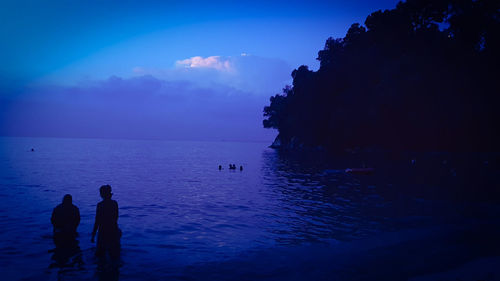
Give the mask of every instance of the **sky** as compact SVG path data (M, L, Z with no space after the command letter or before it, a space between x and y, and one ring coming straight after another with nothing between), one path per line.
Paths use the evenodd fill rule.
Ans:
M351 24L356 22L363 23L367 15L377 10L394 8L397 2L388 0L376 1L129 1L4 1L0 2L0 110L0 136L69 137L236 141L272 141L277 132L262 128L262 108L269 103L269 98L291 82L290 72L301 65L307 65L315 71L319 66L316 57L328 37L343 37Z

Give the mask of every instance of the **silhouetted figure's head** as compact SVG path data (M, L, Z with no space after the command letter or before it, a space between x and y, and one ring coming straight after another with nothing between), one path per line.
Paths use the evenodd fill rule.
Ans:
M33 153L34 149L34 148L32 148L31 150Z
M220 165L218 166L219 170L222 170L222 166Z
M110 185L104 185L100 187L100 196L104 199L111 199L112 195L112 190Z
M72 196L70 194L66 194L66 196L65 194L62 201L63 205L71 205L72 203Z

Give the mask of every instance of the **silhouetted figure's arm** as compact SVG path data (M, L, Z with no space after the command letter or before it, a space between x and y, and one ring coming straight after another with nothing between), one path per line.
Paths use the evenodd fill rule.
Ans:
M101 216L100 212L99 203L96 208L96 212L94 228L93 227L91 242L93 243L95 241L95 237L100 225L101 221L100 216Z
M80 215L79 208L75 207L76 209L75 226L74 225L75 232L78 226L79 226L80 220Z
M112 201L114 202L113 207L114 207L113 220L115 223L116 225L117 223L117 221L119 216L118 205L116 201Z
M56 210L54 207L51 217L51 222L53 226L54 231L56 227Z

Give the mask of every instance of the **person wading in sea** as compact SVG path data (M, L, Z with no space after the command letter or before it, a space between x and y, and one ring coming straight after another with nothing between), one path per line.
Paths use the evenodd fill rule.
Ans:
M70 240L75 238L77 234L77 228L80 222L80 215L78 207L72 204L72 196L69 194L64 195L62 203L55 207L53 210L51 218L51 222L53 226L54 238L56 240Z
M53 239L55 245L55 249L49 251L53 253L52 259L54 262L50 264L50 268L57 267L62 268L66 268L71 266L84 264L81 257L81 250L76 239L77 235L77 228L80 222L80 216L79 209L72 202L72 197L70 194L66 194L63 198L62 203L55 207L52 213L51 219L54 234Z
M111 199L112 195L110 185L104 185L100 187L100 195L103 200L97 204L94 228L93 227L91 242L94 243L96 234L97 232L97 243L96 256L104 256L107 250L112 258L116 258L119 256L120 248L120 240L122 232L118 227L117 221L118 219L118 205L116 201Z

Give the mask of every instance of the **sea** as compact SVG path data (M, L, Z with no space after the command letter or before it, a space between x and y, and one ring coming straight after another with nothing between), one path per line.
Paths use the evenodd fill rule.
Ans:
M0 142L0 280L500 280L500 218L499 155L491 153L399 152L352 152L336 155L323 152L285 152L272 149L265 142L218 142L1 137ZM95 258L95 244L90 242L100 185L112 185L113 198L119 205L119 226L123 233L119 260ZM70 194L81 215L76 247L67 252L54 246L50 219L53 208L59 204L65 194ZM372 167L373 172L366 174L345 173L347 168ZM235 164L238 169L229 169L229 164Z

